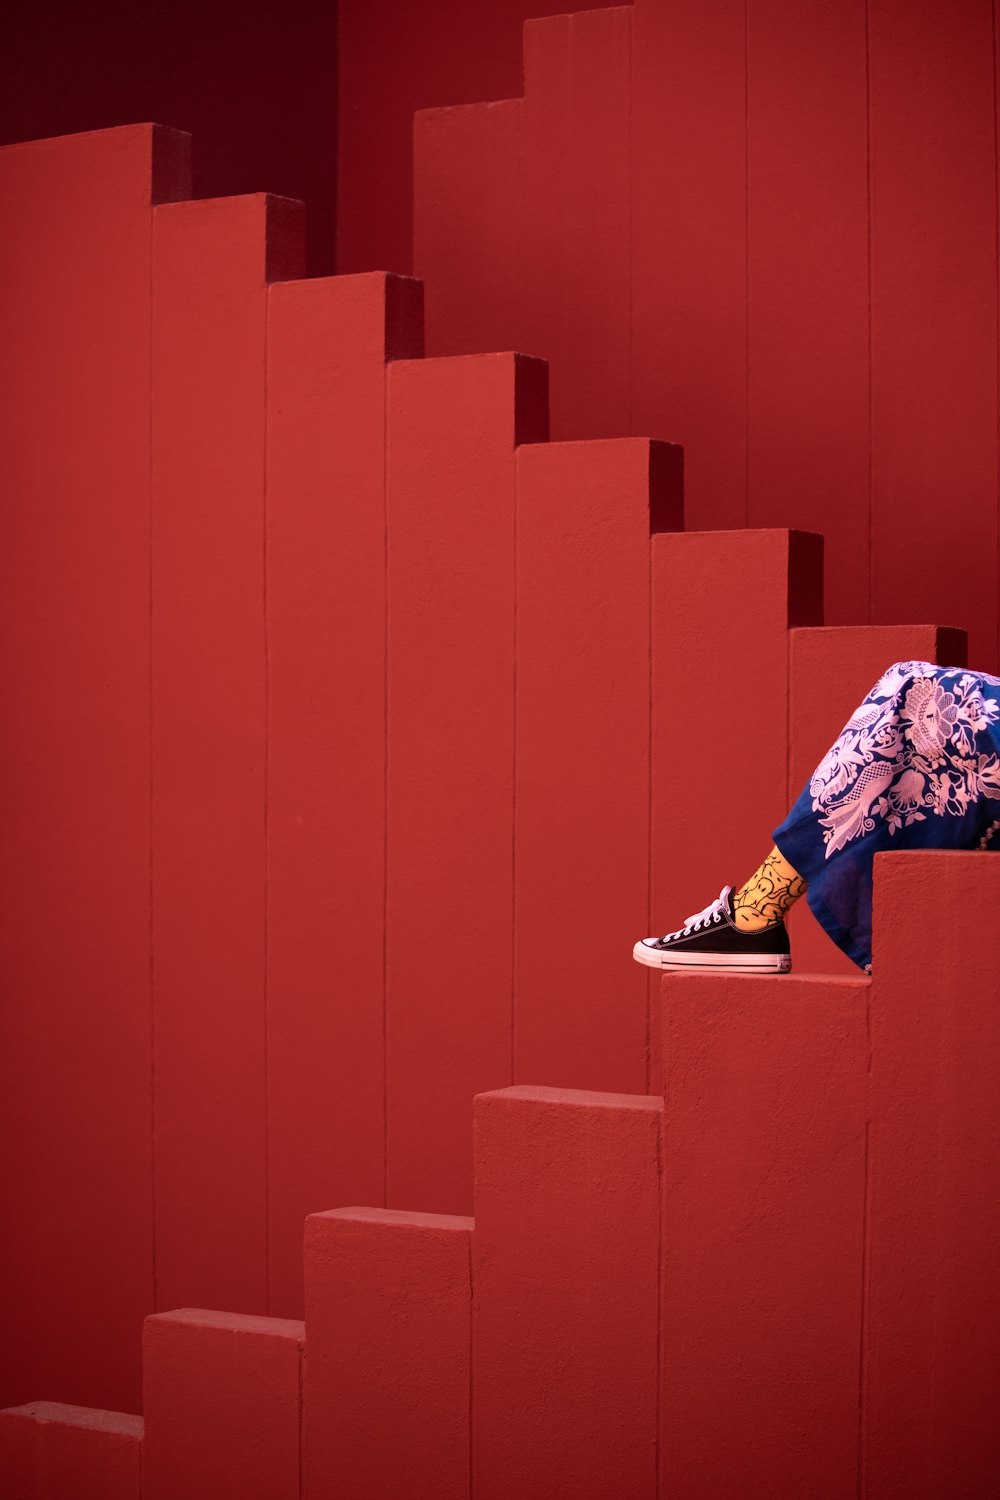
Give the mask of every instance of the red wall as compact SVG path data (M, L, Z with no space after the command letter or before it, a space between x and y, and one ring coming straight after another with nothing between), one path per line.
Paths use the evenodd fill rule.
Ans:
M688 522L705 527L789 525L827 536L827 606L830 623L897 623L917 617L968 628L973 664L994 672L998 666L997 193L995 38L991 0L851 0L837 5L764 0L636 0L635 5L528 23L525 29L525 93L502 104L431 109L418 116L415 131L415 273L426 279L428 353L514 348L547 357L552 368L552 433L557 439L641 433L684 445Z
M824 645L821 537L783 529L683 531L682 450L636 437L548 443L548 366L512 352L424 359L421 283L378 273L303 280L301 204L261 194L185 201L186 136L139 126L6 147L0 154L6 224L4 338L15 371L2 406L11 488L3 516L6 624L0 678L5 722L3 967L9 1006L0 1096L22 1148L3 1160L3 1198L27 1206L4 1245L6 1378L15 1399L43 1383L51 1399L133 1405L138 1371L137 1315L182 1305L299 1316L303 1216L353 1202L462 1215L473 1196L467 1115L474 1093L515 1083L655 1093L659 1085L658 1011L630 948L754 866L795 790L788 769L813 762L888 656L961 658L965 641L924 624ZM676 729L716 721L720 693L755 752L753 809L738 817L716 790L717 766ZM763 599L751 674L730 651L734 619L750 619ZM46 1296L64 1263L66 1212L78 1223L63 1303ZM561 934L584 934L585 960L568 969ZM826 939L818 966L840 957Z
M674 974L661 978L663 1098L532 1086L485 1091L471 1101L465 1130L474 1139L475 1217L352 1206L308 1216L304 1230L305 1322L186 1307L145 1319L142 1418L37 1399L0 1412L0 1485L17 1500L173 1500L325 1500L326 1496L546 1500L551 1496L743 1500L803 1495L813 1500L994 1500L1000 1466L996 1282L999 1023L995 981L1000 929L983 925L980 905L1000 900L1000 862L970 850L877 855L873 977ZM942 918L932 935L923 914L930 900Z
M334 256L337 134L337 0L302 0L292 7L275 0L215 0L209 5L186 0L136 6L125 0L97 0L85 6L14 0L5 6L0 111L0 144L150 120L194 134L193 191L200 197L266 190L303 199L308 206L309 269L313 275L332 269Z
M151 120L189 131L196 139L192 179L197 197L264 190L300 198L307 204L308 268L313 275L333 269L336 246L337 269L409 272L412 258L412 115L420 107L501 97L519 91L521 83L521 22L550 9L542 0L477 0L297 0L292 4L222 0L207 6L187 0L137 7L122 0L101 0L82 8L13 0L5 7L0 110L0 144ZM575 9L587 9L599 0L580 0Z
M493 0L359 0L340 0L339 152L337 270L348 272L375 269L409 272L412 258L412 144L414 111L423 107L506 98L521 91L522 73L521 23L528 17L546 15L559 8L558 0ZM596 9L600 0L574 0L573 10Z
M186 137L146 126L0 150L4 365L2 414L5 461L0 638L4 854L2 866L2 1128L0 1274L5 1384L33 1392L58 1369L56 1396L102 1389L110 1404L127 1405L138 1386L137 1320L156 1298L152 1158L150 943L150 307L152 200L182 196L188 189Z
M8 1399L51 1398L137 1407L142 1312L219 1305L233 1316L296 1316L303 1216L358 1201L373 1206L464 1215L472 1205L473 1157L465 1130L472 1094L523 1084L658 1093L660 1007L628 954L639 932L664 929L751 865L814 759L883 664L900 656L959 662L962 636L926 622L955 600L986 662L995 513L982 500L990 462L983 408L993 389L983 349L995 346L995 291L981 265L994 178L982 194L982 7L948 35L955 72L942 74L953 154L970 174L953 200L953 160L929 132L908 183L899 115L872 108L872 285L881 244L886 293L862 340L873 435L861 443L882 508L838 508L842 473L817 498L802 444L801 392L823 374L808 410L844 437L846 473L857 474L857 436L824 402L859 401L851 362L804 361L805 335L783 307L795 207L782 197L759 275L772 278L763 320L748 315L746 144L739 114L704 110L724 139L683 142L656 118L663 94L638 91L633 20L647 16L650 56L676 68L672 108L697 57L738 77L743 44L692 51L682 6L614 11L536 26L529 138L519 104L427 115L423 170L451 183L450 198L423 200L437 261L426 291L439 320L446 274L457 328L478 284L477 351L424 358L422 285L382 273L304 279L301 205L261 193L186 201L185 138L142 126L13 146L3 153L5 340L3 1200L20 1206L3 1245ZM568 422L578 397L594 422L623 407L620 363L566 364L586 306L619 361L643 326L628 320L643 284L650 297L653 386L669 397L656 438L593 435L548 443L549 404ZM823 627L821 529L832 534L834 621L847 579L866 574L868 526L899 607L916 626ZM818 261L796 259L811 348L858 351L829 280L852 306L869 305L831 253L832 210ZM755 754L753 808L718 798L719 764L690 750L696 728L717 722L720 702ZM747 468L755 409L775 423L774 473L783 454L798 477L784 499L755 508L732 487ZM620 152L644 153L650 238L623 260ZM559 335L543 360L488 350L525 310ZM906 87L894 39L870 27L872 76ZM505 244L521 256L524 204L534 205L531 278L503 282ZM760 387L748 384L747 329L776 330ZM520 1304L500 1276L492 1328L499 1344ZM282 1332L281 1389L296 1389L298 1329ZM658 439L690 433L688 518L683 531L680 450ZM940 498L958 531L951 553L935 532ZM937 11L904 39L931 54ZM562 938L585 934L585 960L563 962ZM559 73L559 48L581 42L576 71ZM772 34L772 65L797 66ZM667 217L679 194L701 214ZM874 1291L892 1304L893 1264ZM712 1223L725 1193L698 1201ZM872 1345L890 1372L896 1346Z

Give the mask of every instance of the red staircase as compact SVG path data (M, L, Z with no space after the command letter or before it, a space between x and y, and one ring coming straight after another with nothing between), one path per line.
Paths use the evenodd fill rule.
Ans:
M824 9L766 0L637 0L632 4L527 20L523 27L524 97L418 110L414 118L414 271L427 286L427 353L435 355L514 347L532 350L551 362L553 438L660 433L682 438L688 462L687 519L693 529L791 526L825 534L829 622L892 624L912 618L915 598L936 618L968 627L973 662L984 671L998 670L996 110L999 100L992 12L984 5L947 9L897 0Z
M0 1473L14 1497L368 1495L783 1497L976 1500L996 1483L995 1159L998 935L986 920L1000 867L974 853L879 856L873 979L849 966L799 906L793 978L648 977L630 949L749 870L835 731L892 659L965 660L965 632L933 626L822 625L823 537L787 527L684 531L680 447L634 434L550 441L547 362L509 349L424 356L422 282L385 273L303 280L301 204L267 195L187 201L187 137L145 124L2 150L8 368L18 373L3 405L11 496L3 531L5 786L3 1119L9 1130L0 1193L18 1209L0 1249L5 1360ZM630 16L590 12L612 69ZM577 18L535 24L539 37L577 36Z
M993 1185L999 1134L993 1082L1000 1055L995 986L1000 940L981 920L982 905L1000 899L1000 862L954 852L878 856L873 978L671 976L663 980L664 1098L516 1085L476 1097L474 1218L374 1208L338 1208L306 1219L306 1323L189 1309L147 1317L144 1344L144 1419L41 1402L0 1413L0 1450L13 1495L218 1496L548 1495L811 1496L986 1497L996 1472L994 1258L1000 1222ZM939 917L931 939L925 913L931 901Z

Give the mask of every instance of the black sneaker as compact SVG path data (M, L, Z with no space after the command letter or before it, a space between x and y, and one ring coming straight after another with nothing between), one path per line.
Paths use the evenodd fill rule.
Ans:
M639 962L659 968L693 968L726 972L788 973L791 969L790 945L787 929L783 920L756 931L744 931L736 927L733 902L734 888L726 884L718 898L702 911L686 919L683 928L659 938L647 938L636 942L632 956Z

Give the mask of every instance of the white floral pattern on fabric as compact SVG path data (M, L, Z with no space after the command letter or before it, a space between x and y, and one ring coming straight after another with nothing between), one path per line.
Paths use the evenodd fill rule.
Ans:
M809 787L812 805L823 828L826 859L883 818L890 833L930 816L962 815L982 797L1000 799L1000 755L977 753L975 734L998 721L1000 705L977 690L983 680L1000 685L1000 678L954 669L943 669L927 662L899 662L889 668L856 711L813 774ZM912 679L900 709L899 694L904 682Z

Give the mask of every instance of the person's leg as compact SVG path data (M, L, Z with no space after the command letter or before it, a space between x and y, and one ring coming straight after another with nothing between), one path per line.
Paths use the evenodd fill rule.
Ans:
M734 915L737 928L747 931L756 931L783 920L788 911L806 891L806 883L774 845L763 862L749 878L734 894Z
M665 967L694 966L788 972L791 966L785 915L802 894L829 937L861 970L872 973L873 855L895 849L987 848L1000 822L994 815L1000 802L1000 677L914 659L892 663L867 694L809 778L782 823L772 830L773 847L761 865L738 890L725 885L718 898L672 933L638 941L632 953L639 962Z
M871 689L815 769L785 819L771 833L774 845L802 878L810 909L833 942L860 968L871 974L874 854L896 850L980 848L1000 796L1000 677L919 660L893 662Z

